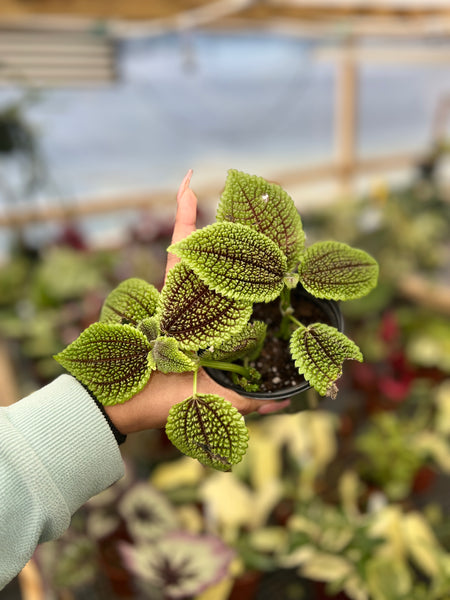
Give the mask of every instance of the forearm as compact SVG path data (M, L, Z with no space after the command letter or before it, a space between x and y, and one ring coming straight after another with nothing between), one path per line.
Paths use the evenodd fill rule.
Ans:
M104 418L89 395L75 379L64 374L52 383L10 407L0 409L0 540L1 544L0 563L0 589L27 563L38 543L58 537L69 525L72 514L91 497L106 488L123 475L123 462L115 439Z

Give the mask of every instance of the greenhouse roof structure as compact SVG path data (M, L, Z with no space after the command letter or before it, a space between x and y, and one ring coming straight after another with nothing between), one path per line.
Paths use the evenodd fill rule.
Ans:
M313 33L321 34L337 30L366 35L380 33L399 35L446 34L450 31L450 7L447 0L171 0L128 0L124 2L112 2L106 0L32 0L3 0L0 10L0 20L5 24L17 24L35 26L46 23L61 27L68 23L82 27L95 21L108 21L108 27L123 34L132 32L139 22L139 28L185 28L205 25L250 26L273 26L286 25L306 28Z

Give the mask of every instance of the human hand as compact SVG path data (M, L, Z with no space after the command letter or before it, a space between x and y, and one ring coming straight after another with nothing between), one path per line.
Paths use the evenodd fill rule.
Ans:
M165 426L170 408L192 395L193 383L193 375L189 372L164 374L155 370L146 386L127 403L104 407L107 413L119 431L125 434L153 428L161 428ZM227 400L240 412L245 415L255 411L261 414L268 414L280 410L289 404L289 400L275 402L246 398L220 385L211 379L204 370L200 369L198 373L197 386L198 393L206 393L219 395ZM196 229L197 198L189 186L193 170L189 170L182 182L177 193L177 209L172 239L172 244L185 238ZM166 277L168 272L179 260L175 255L169 253L166 268Z

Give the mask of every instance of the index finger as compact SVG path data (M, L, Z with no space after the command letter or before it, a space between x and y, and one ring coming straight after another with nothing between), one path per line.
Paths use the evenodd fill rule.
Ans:
M177 195L177 209L172 237L172 243L182 240L196 229L197 205L197 199L194 193L189 186L193 172L191 168L185 176L179 188ZM179 261L178 257L169 252L166 267L166 277L169 270Z

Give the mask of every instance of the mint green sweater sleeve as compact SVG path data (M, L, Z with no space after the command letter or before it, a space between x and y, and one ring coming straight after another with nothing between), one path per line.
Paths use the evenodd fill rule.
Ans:
M123 474L123 463L117 442L106 420L85 389L71 375L62 375L48 385L9 407L0 409L0 590L21 570L28 561L39 543L59 537L68 527L73 513L90 498L117 481Z

